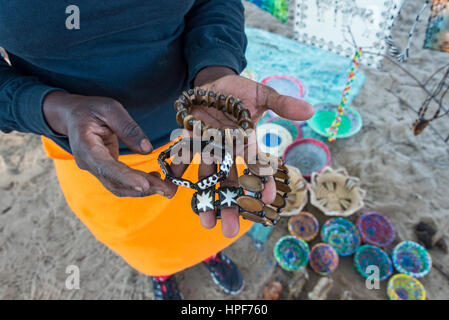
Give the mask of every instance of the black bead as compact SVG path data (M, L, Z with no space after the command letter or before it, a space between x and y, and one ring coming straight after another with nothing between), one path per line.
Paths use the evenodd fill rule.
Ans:
M248 122L244 121L245 122L242 122L240 126L241 126L242 129L246 130L250 127L249 126Z

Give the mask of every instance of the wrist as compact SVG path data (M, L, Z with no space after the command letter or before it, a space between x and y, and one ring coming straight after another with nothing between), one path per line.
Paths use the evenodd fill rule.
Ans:
M49 127L55 132L59 134L67 136L68 135L66 123L64 113L65 107L67 104L67 99L70 94L62 91L55 90L48 93L45 97L43 101L42 109L44 117Z
M217 66L211 66L203 68L199 71L195 77L194 82L194 86L197 87L217 80L225 76L230 75L237 75L237 73L232 69L227 67Z

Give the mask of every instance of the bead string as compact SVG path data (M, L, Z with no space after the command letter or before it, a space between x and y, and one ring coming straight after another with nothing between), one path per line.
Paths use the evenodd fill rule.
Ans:
M337 113L336 117L330 127L325 130L330 135L328 139L331 142L335 141L338 132L338 128L341 123L341 118L343 114L343 109L347 104L347 98L349 94L350 89L355 77L355 73L359 65L359 60L362 53L362 48L360 47L353 58L351 68L348 77L347 82L343 91L342 90L342 95L340 103L338 107Z

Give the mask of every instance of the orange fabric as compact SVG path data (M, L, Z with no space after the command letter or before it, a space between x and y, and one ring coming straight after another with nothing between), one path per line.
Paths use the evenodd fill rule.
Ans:
M78 168L72 155L66 152L51 140L43 137L42 141L48 156L53 158L61 188L69 206L94 235L99 240L118 254L133 267L139 271L148 275L156 276L173 274L198 263L225 248L234 242L250 228L253 223L246 220L240 219L240 233L234 238L230 239L223 236L221 232L221 222L218 220L216 227L210 230L203 228L200 223L198 216L191 211L190 203L194 190L181 187L173 199L167 199L159 195L155 195L143 198L120 198L115 196L102 186L100 182L91 174ZM166 149L167 145L154 151L149 155L128 155L120 156L119 160L133 168L147 172L156 171L162 173L157 162L157 158L160 152ZM191 164L183 176L192 181L197 181L198 165ZM243 170L243 165L239 164L238 169L240 175Z

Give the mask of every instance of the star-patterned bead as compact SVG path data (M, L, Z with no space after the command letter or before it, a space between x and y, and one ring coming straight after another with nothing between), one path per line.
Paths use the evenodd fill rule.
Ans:
M240 193L238 188L232 187L222 187L224 188L220 188L216 191L219 193L219 202L221 207L228 207L237 206L236 198L238 197Z
M205 212L210 210L214 210L214 191L210 189L209 190L199 191L196 193L194 195L192 203L192 209L196 212Z

